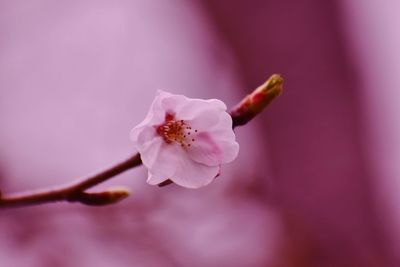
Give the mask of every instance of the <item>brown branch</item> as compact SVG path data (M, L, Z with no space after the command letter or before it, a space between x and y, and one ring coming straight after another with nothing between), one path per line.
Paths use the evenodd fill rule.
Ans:
M123 190L113 190L97 193L86 193L84 191L109 179L123 172L141 164L140 154L135 154L135 155L120 163L110 168L93 175L91 175L76 182L71 184L52 189L45 189L42 191L35 191L5 196L1 196L0 201L0 208L19 207L35 205L51 202L61 201L78 202L89 205L103 205L115 203L127 196L127 192Z
M41 191L33 191L11 195L0 195L0 208L23 207L59 201L78 202L88 205L106 205L115 203L127 197L130 193L125 189L111 189L101 192L92 193L84 191L108 180L113 177L125 171L135 167L141 165L141 159L139 154L135 154L129 158L105 170L93 175L81 179L77 182L52 189L45 189ZM280 75L274 74L263 84L256 89L249 95L248 95L235 107L230 112L233 122L233 128L246 124L258 114L274 99L281 93L283 80ZM159 185L164 186L170 184L168 180Z

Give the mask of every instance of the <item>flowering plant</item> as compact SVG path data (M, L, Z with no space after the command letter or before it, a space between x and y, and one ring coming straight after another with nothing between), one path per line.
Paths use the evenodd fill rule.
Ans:
M239 149L232 127L232 118L226 111L226 106L222 101L214 99L209 100L191 99L181 95L174 95L163 91L159 91L151 106L146 118L138 125L132 129L130 136L141 157L143 164L148 170L148 184L159 184L169 179L179 185L190 188L197 188L208 184L219 174L221 164L230 162L237 157Z
M10 195L0 195L0 208L28 206L58 201L77 202L88 205L106 205L116 203L129 196L129 191L122 187L113 188L100 192L87 192L87 190L125 171L143 163L148 170L148 183L154 185L165 185L172 182L187 188L198 188L209 184L220 172L221 164L230 162L238 156L239 146L235 140L234 127L246 124L258 114L276 97L282 92L283 79L278 75L274 74L264 83L247 96L227 114L226 106L222 101L214 99L206 100L188 98L182 95L174 95L163 91L159 91L149 110L148 114L142 122L131 130L130 137L139 153L101 172L84 178L74 183L55 188Z

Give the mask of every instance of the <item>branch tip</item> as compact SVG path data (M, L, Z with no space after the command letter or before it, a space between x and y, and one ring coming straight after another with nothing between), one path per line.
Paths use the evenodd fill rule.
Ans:
M276 97L280 95L283 89L283 79L281 75L277 74L273 74L267 81L255 89L252 93L248 95L236 106L232 109L230 113L232 117L233 123L233 127L243 125L247 123L251 120L257 115L264 110L264 108L270 104Z

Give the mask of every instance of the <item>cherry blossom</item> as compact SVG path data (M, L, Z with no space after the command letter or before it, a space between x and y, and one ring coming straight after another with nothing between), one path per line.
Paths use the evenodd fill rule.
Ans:
M226 111L226 106L222 101L215 99L206 100L189 98L182 95L175 95L159 90L147 115L142 122L131 130L130 136L141 157L143 164L148 170L148 183L153 185L160 184L168 179L177 184L189 188L198 188L209 184L220 172L220 165L234 160L238 154L239 146L235 139L235 135L232 128L232 118Z

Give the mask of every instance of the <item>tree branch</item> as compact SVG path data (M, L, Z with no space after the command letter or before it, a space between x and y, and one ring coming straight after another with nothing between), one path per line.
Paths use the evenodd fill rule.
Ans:
M140 165L141 161L139 153L135 155L120 163L110 168L93 175L91 175L76 182L71 184L52 189L45 189L42 191L35 191L5 196L1 196L0 201L0 208L18 207L36 205L51 202L61 201L78 202L89 205L105 205L114 203L128 196L126 190L113 190L97 193L86 193L84 191L109 179L125 171Z
M0 208L6 208L23 207L59 201L75 202L79 202L86 205L95 205L99 206L111 204L118 202L127 197L129 193L125 188L115 188L100 192L93 193L85 191L125 171L140 165L142 162L139 154L135 154L129 158L105 170L93 175L81 179L74 183L51 189L45 189L41 191L32 191L24 193L5 195L0 195ZM249 95L248 95L236 106L230 112L233 122L233 129L237 126L245 125L264 109L267 105L281 93L282 89L283 80L280 75L274 74L263 84L256 89ZM164 186L170 184L169 179L158 186Z

